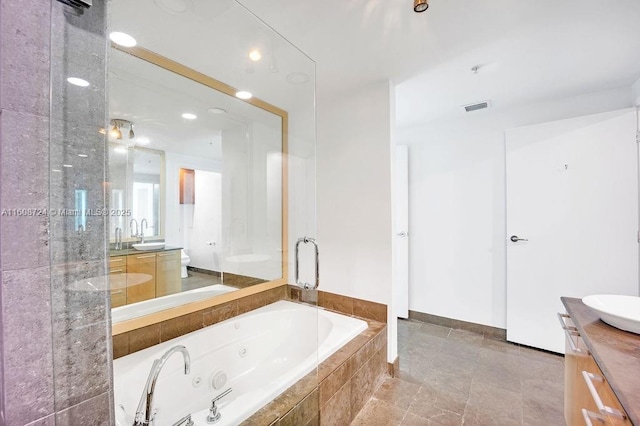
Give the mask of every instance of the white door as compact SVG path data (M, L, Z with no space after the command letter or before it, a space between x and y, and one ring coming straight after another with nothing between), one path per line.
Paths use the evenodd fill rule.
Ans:
M400 318L408 318L409 302L409 278L408 280L409 262L408 201L408 147L403 145L398 145L395 152L394 201L394 225L393 230L395 234L394 267L394 295L393 299L396 316Z
M564 310L559 297L581 297L591 294L605 293L638 295L638 165L635 110L623 110L514 129L506 132L507 227L507 337L509 341L560 353L564 352L563 334L555 314Z

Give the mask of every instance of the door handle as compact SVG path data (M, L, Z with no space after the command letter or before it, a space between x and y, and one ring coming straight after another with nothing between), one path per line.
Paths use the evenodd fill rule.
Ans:
M529 240L527 239L517 237L519 236L513 235L510 238L510 239L512 242L525 241L525 242Z

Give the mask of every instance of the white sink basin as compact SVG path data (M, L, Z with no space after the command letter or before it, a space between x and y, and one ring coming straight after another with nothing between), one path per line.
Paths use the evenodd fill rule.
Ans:
M640 334L640 297L620 295L593 295L582 298L583 303L597 313L603 321L612 326L620 329L638 334Z
M157 250L161 249L165 247L165 243L163 242L152 242L148 243L143 243L133 244L132 246L134 249L143 251L144 250Z

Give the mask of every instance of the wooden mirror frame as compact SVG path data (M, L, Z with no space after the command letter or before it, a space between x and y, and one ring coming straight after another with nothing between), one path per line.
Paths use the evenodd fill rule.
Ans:
M155 324L255 294L259 293L288 284L288 180L287 175L288 131L288 113L284 110L257 98L253 97L247 100L242 100L235 97L237 89L222 82L156 53L140 47L124 47L111 42L111 47L125 53L208 87L281 117L282 129L282 192L281 196L282 236L282 277L276 280L254 285L231 292L164 310L140 317L112 324L112 335L114 336Z

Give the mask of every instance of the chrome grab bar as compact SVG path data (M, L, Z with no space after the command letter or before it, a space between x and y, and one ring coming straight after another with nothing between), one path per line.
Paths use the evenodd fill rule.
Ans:
M297 240L295 251L295 281L298 286L303 288L307 290L311 289L314 290L318 288L319 284L319 252L318 245L315 239L307 237L302 237ZM315 283L313 286L309 283L304 283L300 282L299 275L299 247L301 243L305 244L310 243L314 245L315 249Z

